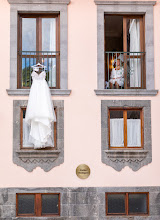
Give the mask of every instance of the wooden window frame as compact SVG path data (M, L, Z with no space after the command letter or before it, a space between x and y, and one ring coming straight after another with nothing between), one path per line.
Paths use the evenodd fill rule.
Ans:
M123 52L128 52L127 49L127 19L140 19L140 52L145 52L145 16L144 14L140 15L136 15L132 14L131 15L123 14L106 14L105 12L104 18L104 22L105 24L105 15L110 16L122 16L123 18ZM146 89L146 69L145 54L143 54L143 63L141 63L141 87L128 87L126 81L127 83L127 73L125 70L126 68L127 70L127 62L124 62L124 85L124 89ZM132 58L132 56L130 56L124 53L124 60L127 60L128 57ZM106 44L105 37L105 30L104 31L104 48ZM107 63L105 57L105 71L106 69ZM137 58L141 58L140 56L136 56ZM106 76L106 70L105 72L105 78ZM104 24L104 29L105 29L105 25ZM142 86L142 82L143 80L143 84ZM143 75L142 73L143 71Z
M21 107L20 114L20 149L23 150L32 150L35 148L31 148L23 147L23 111L26 110L27 107ZM54 147L50 147L50 146L43 148L37 150L53 150L57 149L57 121L55 121L54 124ZM54 109L56 117L57 119L57 110L55 106Z
M60 216L60 193L17 193L16 196L16 216L19 217L19 216L24 217L32 216L37 217L41 217ZM18 214L18 195L33 195L35 196L34 213L35 214ZM58 195L59 198L58 203L58 214L42 214L42 195Z
M118 108L110 107L108 110L108 137L109 149L133 149L131 150L136 149L143 149L144 147L144 117L143 108L130 108L132 107ZM132 110L137 111L135 110L140 111L141 128L141 146L139 147L128 147L127 144L127 111L134 111ZM123 111L124 127L124 147L111 147L110 144L110 111Z
M124 216L148 216L149 214L149 192L113 192L115 193L108 192L110 193L105 193L106 207L106 216L118 216L116 215L121 216L119 215ZM147 196L147 201L146 199L147 207L147 213L129 213L129 195L132 194L146 194ZM118 194L116 195L120 194L124 194L125 196L125 213L108 213L108 197L106 197L110 194Z
M23 13L19 13L18 16L18 26L17 34L18 32L17 43L17 88L20 89L28 89L31 87L22 87L22 80L21 76L22 66L22 58L25 57L32 58L30 57L35 57L35 55L22 55L21 56L20 51L22 51L22 18L36 18L36 51L42 51L42 18L56 18L56 55L45 55L42 57L47 58L56 58L56 87L49 87L52 89L59 89L60 87L60 14L58 13L40 13L42 14L36 13L29 13L31 14Z

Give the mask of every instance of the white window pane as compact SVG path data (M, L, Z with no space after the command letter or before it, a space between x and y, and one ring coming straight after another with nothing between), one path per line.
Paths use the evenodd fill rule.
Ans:
M122 118L117 118L115 119L110 119L110 146L113 147L124 147L124 119Z
M56 18L43 18L42 21L42 50L45 51L56 51Z
M36 18L22 18L22 51L36 51Z
M141 120L139 119L127 119L127 146L130 147L140 147L141 145Z

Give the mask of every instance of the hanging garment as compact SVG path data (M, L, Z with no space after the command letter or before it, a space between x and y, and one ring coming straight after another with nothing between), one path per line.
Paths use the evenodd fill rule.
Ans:
M132 58L130 58L130 87L141 87L141 58L139 58L137 57L141 54L137 53L131 53L130 55L134 57ZM140 52L140 23L139 19L131 19L130 22L130 27L129 31L130 37L130 52Z
M26 111L25 122L30 125L30 129L29 142L33 144L35 149L40 148L49 147L47 146L54 147L53 141L51 137L52 137L52 133L51 124L54 121L56 121L56 118L53 105L51 98L50 91L47 83L45 79L46 75L45 71L44 71L39 74L37 74L34 70L31 75L33 80L30 92L28 104Z

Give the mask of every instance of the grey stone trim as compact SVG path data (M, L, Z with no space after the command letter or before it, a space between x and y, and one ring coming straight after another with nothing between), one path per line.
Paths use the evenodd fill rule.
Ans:
M31 89L8 89L6 90L8 94L8 95L13 96L29 96L30 90ZM64 96L69 96L71 94L71 90L67 89L66 90L62 89L50 89L51 96L59 96L63 95Z
M52 219L57 220L114 220L128 220L126 219L135 220L160 220L160 187L152 186L154 187L89 187L69 188L65 187L35 188L0 188L0 219L11 220L37 220L35 219L50 220ZM60 217L16 217L16 193L60 193ZM106 216L106 208L105 193L108 192L149 192L149 216Z
M13 162L19 166L23 167L26 170L30 172L37 167L41 167L46 172L50 171L53 167L58 166L64 162L64 101L62 100L54 100L53 102L55 108L56 106L57 116L57 143L56 150L36 150L32 149L28 150L24 150L20 149L20 113L21 107L23 107L27 106L28 101L26 100L13 100Z
M152 149L151 128L151 102L147 100L102 100L101 103L101 154L102 162L107 165L113 167L115 170L120 171L126 166L129 166L133 171L137 171L138 170L142 167L152 162ZM108 111L110 107L136 107L141 108L143 109L144 127L144 148L139 150L135 149L136 150L132 149L122 150L124 149L113 150L109 149L108 140Z
M70 2L70 0L8 0L9 4L69 4Z
M68 88L68 23L67 6L68 0L64 1L60 0L61 1L57 0L57 3L51 4L50 5L50 0L44 1L45 0L41 1L46 3L44 4L37 3L35 4L12 4L12 3L17 1L11 1L10 10L10 89L12 90L16 90L17 88L17 26L18 12L33 13L39 12L42 13L53 12L51 13L57 12L55 13L60 12L60 65L60 89L67 90ZM66 4L61 4L62 2L66 2ZM21 2L20 0L17 2Z
M145 36L146 68L146 89L149 90L154 90L154 39L153 32L154 34L153 21L153 4L155 4L155 2L154 1L152 5L150 2L146 1L145 2L133 1L130 2L128 1L122 4L122 2L116 1L110 1L111 2L109 5L109 1L100 1L96 1L97 5L97 75L97 89L100 90L104 90L105 80L104 74L105 76L104 63L104 15L105 13L112 14L145 14Z
M158 94L158 90L154 90L138 89L103 89L99 90L94 90L96 94L96 95L101 96L156 96Z
M94 0L95 4L100 5L104 5L102 4L107 5L131 5L129 4L134 5L153 5L153 7L156 3L156 1L115 1L101 0Z

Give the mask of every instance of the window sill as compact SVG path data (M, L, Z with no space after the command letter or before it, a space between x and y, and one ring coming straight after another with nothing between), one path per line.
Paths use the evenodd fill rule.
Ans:
M135 149L137 150L132 149L128 150L121 150L117 149L119 150L107 150L105 151L107 155L107 157L111 159L111 160L115 162L117 161L128 160L126 161L130 160L133 161L137 160L137 162L141 162L147 155L148 151L144 150L139 150Z
M26 149L28 150L19 150L15 152L19 155L17 156L23 160L23 162L27 162L28 159L28 162L33 162L31 161L36 160L37 162L41 162L38 160L44 160L44 159L49 161L52 162L56 159L54 158L58 158L58 156L60 153L60 151L56 150L30 150Z
M156 96L158 94L158 90L154 90L138 89L101 89L103 90L96 89L98 90L94 90L96 94L96 95L101 96Z
M114 168L118 171L122 170L126 165L133 169L131 170L137 171L141 166L144 162L144 159L146 159L149 153L149 151L140 149L141 150L137 150L131 149L129 150L105 150L106 156L106 157L111 161L109 162L114 164Z
M30 150L26 149L28 150L17 150L16 153L18 157L21 161L27 165L28 164L27 168L28 168L27 170L31 172L33 169L32 165L30 168L30 164L35 165L34 169L35 167L36 169L37 164L43 169L46 171L48 171L50 170L49 166L50 164L52 165L54 161L58 158L61 152L62 151L56 150Z
M13 96L29 96L30 89L8 89L6 90L8 94L8 95ZM54 96L69 96L71 94L71 90L67 89L66 90L62 89L50 89L51 95Z

